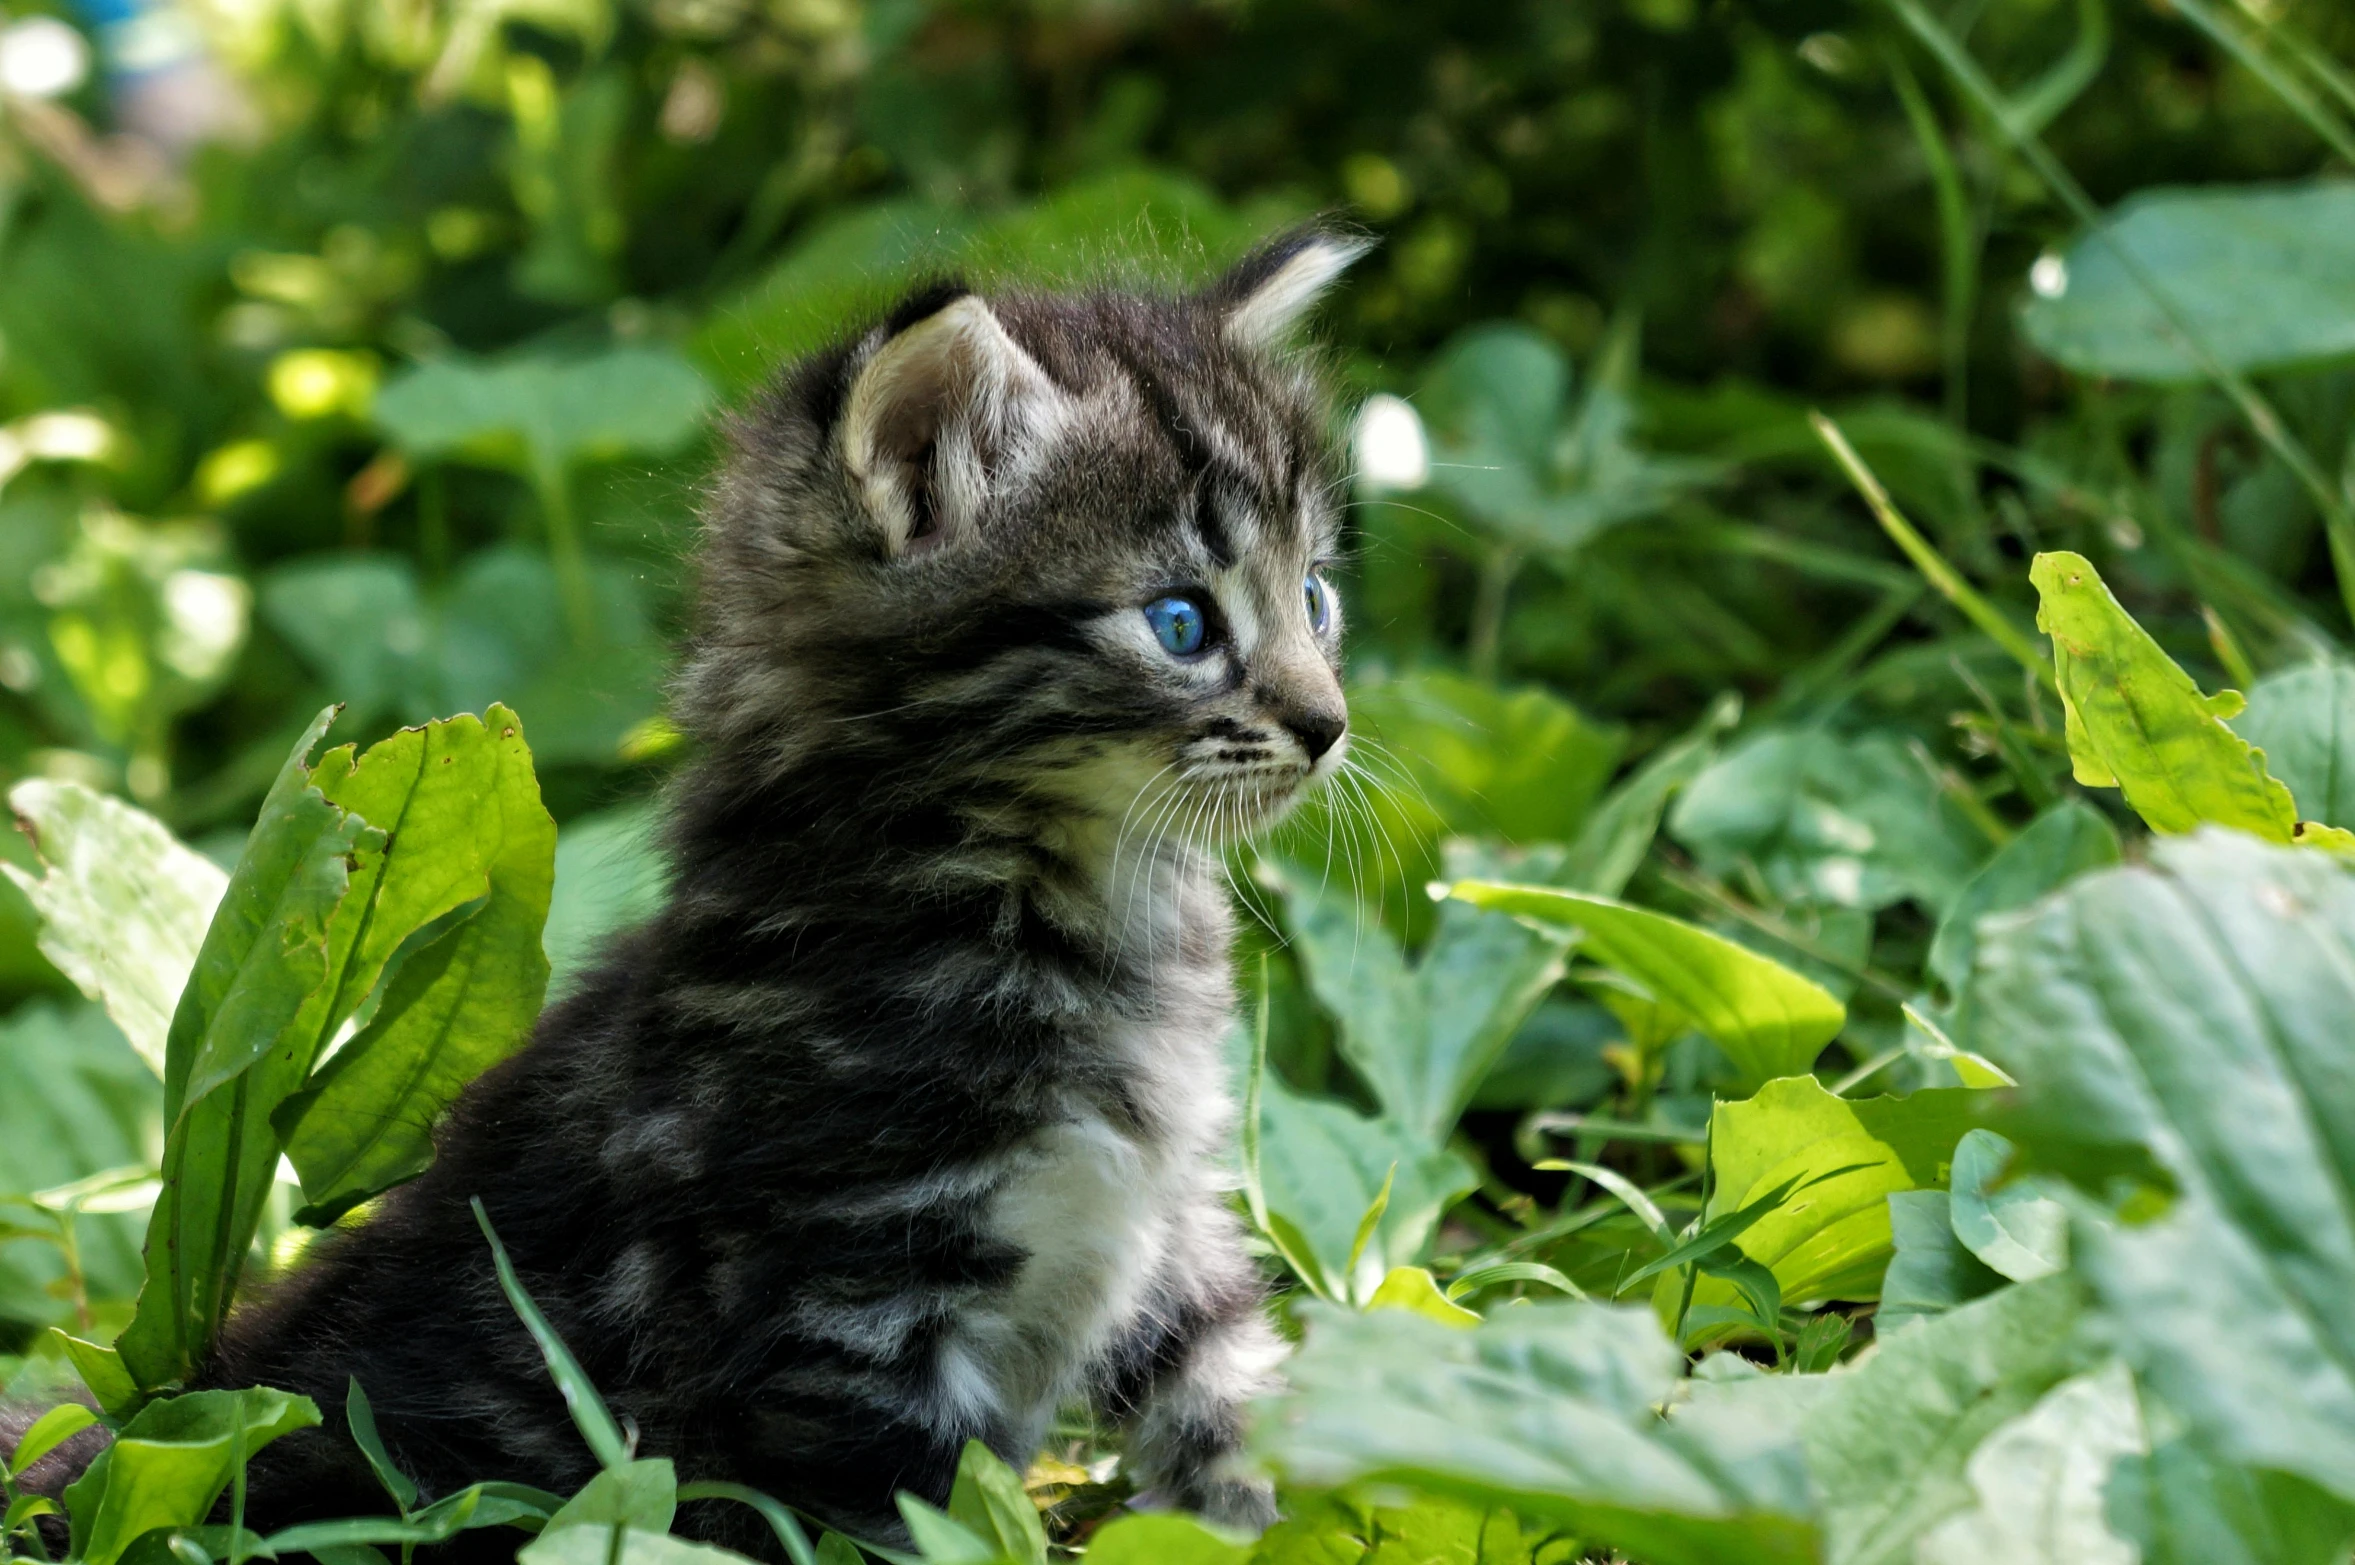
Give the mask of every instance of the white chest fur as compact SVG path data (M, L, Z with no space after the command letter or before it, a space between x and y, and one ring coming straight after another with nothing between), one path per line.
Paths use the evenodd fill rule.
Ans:
M1170 1305L1169 1285L1219 1212L1213 1155L1227 1116L1227 1098L1210 1040L1180 1044L1166 1037L1128 1040L1152 1047L1133 1080L1145 1098L1142 1129L1081 1103L1012 1150L985 1219L991 1233L1026 1256L1013 1282L974 1301L940 1352L942 1412L969 1428L1010 1423L1027 1441L1042 1433L1060 1403L1082 1391L1087 1373L1147 1311Z

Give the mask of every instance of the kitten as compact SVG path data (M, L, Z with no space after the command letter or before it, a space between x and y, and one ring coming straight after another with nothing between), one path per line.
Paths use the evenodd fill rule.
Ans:
M1081 1397L1131 1422L1130 1472L1167 1501L1246 1525L1272 1518L1268 1488L1232 1467L1242 1402L1269 1386L1281 1353L1218 1172L1232 1117L1219 1048L1232 1004L1219 843L1273 822L1343 757L1339 601L1319 573L1338 545L1324 404L1283 343L1297 318L1363 246L1312 230L1275 243L1194 297L917 294L859 339L791 369L737 421L702 543L700 617L676 703L699 754L672 794L669 902L452 1112L435 1166L231 1322L206 1381L295 1388L336 1410L356 1374L394 1458L434 1493L492 1476L570 1491L594 1469L532 1344L501 1295L467 1198L481 1196L530 1291L649 1453L675 1457L682 1477L745 1482L865 1537L898 1538L895 1490L943 1501L968 1437L1022 1466L1060 1405ZM383 1508L346 1438L324 1431L274 1444L255 1462L250 1512L270 1522ZM684 1528L749 1546L758 1524L735 1506L692 1505Z

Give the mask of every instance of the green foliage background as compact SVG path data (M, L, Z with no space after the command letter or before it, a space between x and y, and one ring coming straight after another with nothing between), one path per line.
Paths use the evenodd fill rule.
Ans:
M2281 842L2355 827L2348 605L2355 602L2355 84L2355 14L2324 0L1757 0L628 0L266 0L158 8L136 29L18 2L1 19L70 15L97 51L89 81L55 98L0 92L0 782L70 781L131 799L226 869L312 713L344 702L330 744L506 702L559 831L544 940L553 990L656 896L645 803L682 751L659 712L716 414L919 278L1187 286L1293 220L1335 212L1382 239L1320 314L1347 437L1374 396L1406 398L1428 471L1359 475L1346 580L1359 771L1237 872L1266 1065L1253 1084L1251 1210L1311 1329L1298 1410L1261 1442L1295 1488L1262 1558L1574 1560L1600 1540L1645 1559L2097 1558L2009 1535L2021 1463L2103 1451L2109 1526L2155 1558L2343 1559L2355 1477L2311 1453L2355 1437L2355 1326L2247 1281L2289 1251L2289 1290L2355 1276L2344 1212L2303 1196L2345 1187L2343 1058L2287 1025L2288 1098L2325 1146L2287 1173L2236 1170L2196 1100L2160 1094L2126 1114L2088 1060L2182 1066L2254 1014L2332 1015L2321 977L2241 967L2245 930L2195 939L2150 908L2340 907L2328 863L2223 857L2142 834L2220 822ZM56 1379L41 1327L107 1338L129 1320L161 1123L161 1038L117 1033L13 882L0 884L0 1196L0 1298L0 1345L26 1386ZM2302 1361L2207 1363L2186 1347L2292 1316L2313 1327L2313 1423L2272 1433L2214 1386ZM2103 1019L2085 974L2143 960L2142 919L2258 996L2234 1012L2221 978L2165 1015ZM250 1275L396 1171L267 1195ZM2010 1070L2026 1083L2006 1130L2046 1184L2008 1184L1979 1092ZM1244 1559L1171 1523L1136 1523L1105 1557ZM343 1147L329 1115L296 1163L411 1171L422 1150ZM1589 1302L1494 1318L1515 1300L1568 1290L1650 1301L1658 1326ZM1043 1477L1064 1540L1112 1490ZM986 1534L1007 1482L984 1471L951 1515ZM1493 1319L1449 1350L1450 1309L1418 1265ZM511 1017L454 1052L453 1083L511 1044ZM1445 1410L1441 1440L1384 1444L1407 1406ZM498 951L536 1005L537 953L502 923ZM1937 1425L1935 1387L1981 1396L1967 1432ZM2166 1285L2182 1269L2226 1277L2206 1299ZM210 104L210 134L174 140L188 103ZM1878 1337L1871 1375L1822 1376ZM1408 1474L1422 1501L1350 1485Z

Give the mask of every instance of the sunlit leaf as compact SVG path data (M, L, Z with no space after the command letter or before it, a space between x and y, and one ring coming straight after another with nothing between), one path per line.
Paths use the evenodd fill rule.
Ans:
M2242 697L2231 691L2205 696L2192 680L2119 605L2090 563L2075 553L2038 554L2030 570L2041 599L2037 625L2051 637L2075 779L2088 786L2116 786L2154 831L2180 835L2202 824L2228 825L2278 843L2289 841L2298 818L2288 789L2268 774L2264 757L2223 722L2242 710Z
M320 1424L319 1412L310 1399L256 1387L238 1391L204 1391L153 1401L132 1418L66 1493L75 1558L91 1565L111 1565L142 1535L155 1528L201 1523L230 1481L237 1447L249 1455L281 1436Z
M2011 1143L1990 1130L1974 1129L1963 1136L1953 1151L1950 1219L1959 1240L1987 1266L2011 1280L2026 1281L2061 1270L2067 1265L2067 1214L2062 1204L2025 1183L2000 1184L2012 1155Z
M1541 887L1486 881L1460 881L1449 887L1449 897L1583 936L1581 952L1632 978L1661 1000L1677 1007L1751 1079L1760 1081L1804 1071L1845 1023L1846 1009L1819 985L1760 955L1700 927L1613 899Z
M0 865L31 901L42 922L40 950L87 995L101 1002L143 1060L162 1076L171 1018L229 877L208 860L181 844L160 821L140 810L75 784L34 778L16 784L8 803L42 859L44 874L36 879L14 865Z
M991 1546L997 1557L1016 1565L1046 1565L1047 1542L1037 1509L1024 1489L1021 1476L977 1440L968 1440L961 1453L947 1513Z

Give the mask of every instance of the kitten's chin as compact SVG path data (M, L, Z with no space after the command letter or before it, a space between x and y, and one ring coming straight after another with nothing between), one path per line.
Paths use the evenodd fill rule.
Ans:
M1317 780L1313 773L1295 769L1256 768L1204 779L1200 791L1204 801L1188 834L1200 847L1221 848L1266 832L1276 826L1302 802Z

